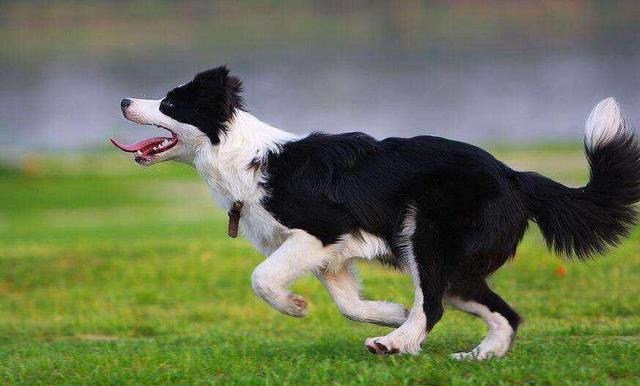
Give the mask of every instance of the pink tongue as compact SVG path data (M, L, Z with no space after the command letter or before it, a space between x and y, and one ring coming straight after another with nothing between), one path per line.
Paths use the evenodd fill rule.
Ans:
M163 137L156 137L150 138L133 144L127 145L121 144L113 138L110 138L111 143L120 149L127 152L135 152L144 148L150 145L163 142L167 138Z

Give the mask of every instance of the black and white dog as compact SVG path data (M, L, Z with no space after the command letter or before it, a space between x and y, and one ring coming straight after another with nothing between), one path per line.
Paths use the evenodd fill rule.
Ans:
M369 338L364 344L373 354L418 353L423 340L443 315L443 301L483 319L490 329L487 336L473 351L454 354L455 358L483 359L505 355L519 326L520 316L486 284L486 278L513 257L530 220L538 224L549 247L560 254L586 259L618 243L636 221L632 204L640 200L640 146L632 129L626 124L619 106L611 97L596 105L586 123L585 147L592 177L584 188L569 188L536 173L515 171L476 146L432 136L377 140L363 133L293 135L262 122L243 109L241 80L231 75L225 66L200 73L193 80L170 91L160 100L122 99L121 106L124 117L139 124L157 126L169 131L172 136L151 138L132 145L113 144L124 151L135 153L135 161L144 167L170 159L192 165L204 179L217 203L230 211L230 234L239 216L240 231L267 257L252 273L252 289L279 312L302 318L308 309L305 299L288 291L289 284L310 271L322 281L344 315L351 320L398 327L386 336ZM354 259L381 260L410 274L416 289L413 306L408 311L401 304L361 299L352 264Z

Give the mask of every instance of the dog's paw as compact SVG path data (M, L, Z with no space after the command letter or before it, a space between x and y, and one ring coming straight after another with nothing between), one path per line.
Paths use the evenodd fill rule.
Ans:
M420 349L420 342L416 342L402 341L384 336L386 337L375 337L366 339L365 346L370 353L378 355L383 355L402 354L406 353L415 355L419 353Z
M482 361L487 359L496 358L502 358L507 352L507 350L484 349L479 346L468 352L459 352L451 354L451 358L459 361L466 360L471 360Z
M460 352L451 354L451 358L457 360L484 360L489 359L495 356L496 357L495 353L479 350L477 346L476 348L469 352Z
M287 314L296 317L306 317L308 309L308 304L306 300L302 296L295 294L289 294L288 299L288 310Z
M383 343L378 341L382 337L372 337L374 338L369 338L365 340L365 346L369 352L373 354L380 355L387 355L396 354L400 351L395 347L389 347Z
M479 345L469 352L461 352L452 354L451 358L458 360L485 360L493 358L500 358L506 355L513 341L514 334L508 331L502 334L490 333Z

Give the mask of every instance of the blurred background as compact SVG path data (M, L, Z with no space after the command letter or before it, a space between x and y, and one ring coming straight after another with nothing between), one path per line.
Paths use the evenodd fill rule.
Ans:
M342 317L318 280L306 276L292 288L310 301L310 317L299 321L279 314L251 293L250 274L263 257L243 238L228 239L226 212L215 207L202 180L188 166L167 162L144 170L107 142L110 135L126 143L161 134L157 129L138 126L123 119L118 102L124 97L161 98L167 90L192 78L196 72L225 63L245 81L246 107L260 119L295 133L364 131L379 137L433 134L480 144L517 170L534 170L571 186L582 186L589 176L582 146L583 125L592 106L603 97L616 96L633 122L640 118L640 1L251 1L0 1L0 384L367 384L473 384L640 383L640 253L640 229L604 258L586 264L570 264L548 253L536 227L528 232L515 258L494 276L490 284L526 318L509 358L475 366L446 359L451 352L471 349L486 333L483 322L459 312L447 312L422 348L425 354L414 358L372 358L361 345L366 337L386 335L390 329L351 322ZM365 297L412 303L410 278L371 263L359 265Z
M550 141L578 141L586 115L597 100L610 95L617 96L633 119L640 110L640 22L640 3L636 1L484 1L462 0L440 1L201 1L58 1L0 1L0 143L3 155L37 149L72 150L102 146L110 133L131 140L140 138L120 116L119 101L124 96L161 97L169 89L190 79L197 71L226 63L245 80L247 108L266 122L297 133L313 131L365 131L376 136L431 134L480 143Z

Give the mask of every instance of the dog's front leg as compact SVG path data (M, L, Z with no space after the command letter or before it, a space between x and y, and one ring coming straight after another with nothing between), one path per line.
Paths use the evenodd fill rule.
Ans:
M372 323L379 325L397 327L403 324L406 320L409 312L400 304L381 301L374 301L361 299L358 282L354 274L354 269L349 262L341 267L332 269L323 269L316 273L316 275L324 285L336 303L342 314L349 319L360 322Z
M331 255L331 246L326 247L315 237L301 230L293 230L285 242L253 271L252 278L252 285L254 292L280 312L295 317L305 317L307 310L307 304L303 297L292 293L288 290L288 286L301 276L307 273L322 267Z

